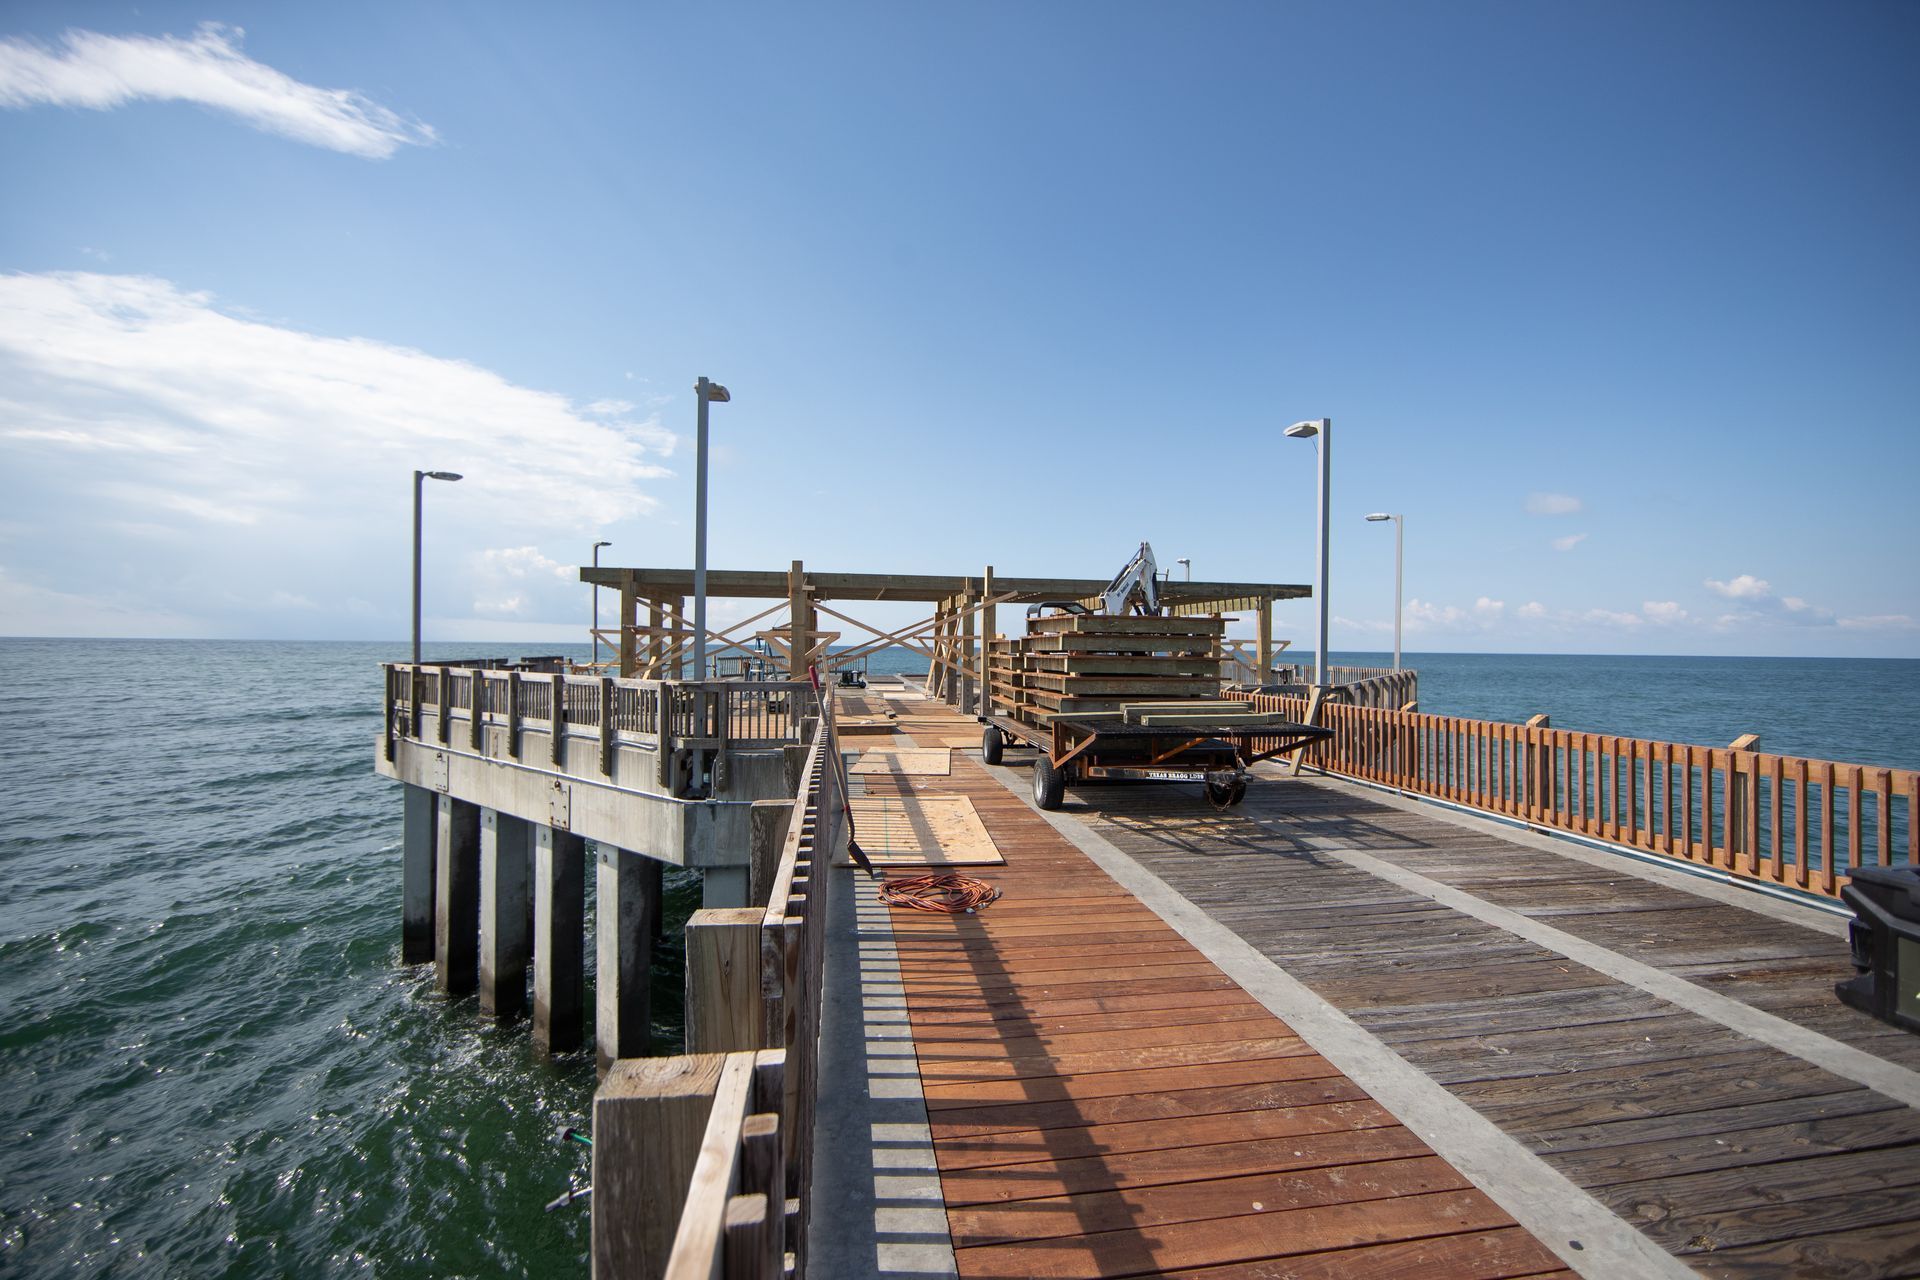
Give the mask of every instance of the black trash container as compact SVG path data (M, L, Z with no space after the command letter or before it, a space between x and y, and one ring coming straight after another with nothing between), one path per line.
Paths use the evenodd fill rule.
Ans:
M1848 933L1853 962L1860 975L1836 985L1836 993L1844 1003L1911 1032L1920 1033L1920 867L1868 867L1855 870L1841 892L1842 900L1856 912Z

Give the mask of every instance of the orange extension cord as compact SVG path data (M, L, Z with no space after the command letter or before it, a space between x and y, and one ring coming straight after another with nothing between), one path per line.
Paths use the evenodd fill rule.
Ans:
M937 913L953 914L972 913L989 905L1000 897L1000 889L983 881L962 875L930 873L903 879L886 881L879 890L879 900L887 905Z

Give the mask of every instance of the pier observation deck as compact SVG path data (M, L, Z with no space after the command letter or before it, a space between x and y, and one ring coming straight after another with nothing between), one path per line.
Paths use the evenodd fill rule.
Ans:
M845 738L846 748L953 746L946 774L856 774L856 795L969 798L1005 864L966 869L1003 889L1002 900L976 915L940 916L880 907L871 884L842 869L833 883L811 1245L815 1274L1010 1276L1891 1276L1920 1272L1920 1040L1840 1005L1832 984L1852 974L1842 916L1335 780L1264 769L1240 808L1216 813L1178 787L1084 787L1053 815L1028 803L1024 762L989 768L961 745L977 726L906 684L841 696L842 715L898 716L898 734Z

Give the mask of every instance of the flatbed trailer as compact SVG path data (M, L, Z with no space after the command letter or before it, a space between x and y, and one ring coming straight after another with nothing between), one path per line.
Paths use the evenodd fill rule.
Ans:
M1248 766L1331 736L1331 729L1288 722L1208 722L1148 725L1127 723L1120 717L1054 715L1043 725L996 713L983 716L983 757L988 764L999 764L1010 741L1038 750L1033 772L1034 803L1043 810L1058 809L1068 783L1082 778L1169 782L1200 782L1210 804L1225 810L1244 799Z

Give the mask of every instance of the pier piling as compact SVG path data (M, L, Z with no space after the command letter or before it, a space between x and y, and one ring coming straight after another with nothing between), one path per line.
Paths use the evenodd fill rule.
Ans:
M569 832L542 825L534 827L534 944L533 1037L537 1046L551 1055L573 1051L583 1044L585 840Z
M435 949L437 989L454 996L473 992L477 981L479 942L479 806L443 794L438 803L435 880Z
M526 973L529 960L529 918L528 905L531 826L527 821L489 809L482 811L480 855L480 924L479 993L481 1012L505 1019L523 1013L526 1005Z
M403 806L403 910L402 963L409 964L433 962L435 953L435 874L438 795L422 787L405 784Z
M597 958L595 1035L598 1064L603 1075L616 1059L646 1056L649 1045L649 983L652 901L660 892L658 874L650 872L645 856L600 843L596 869Z

